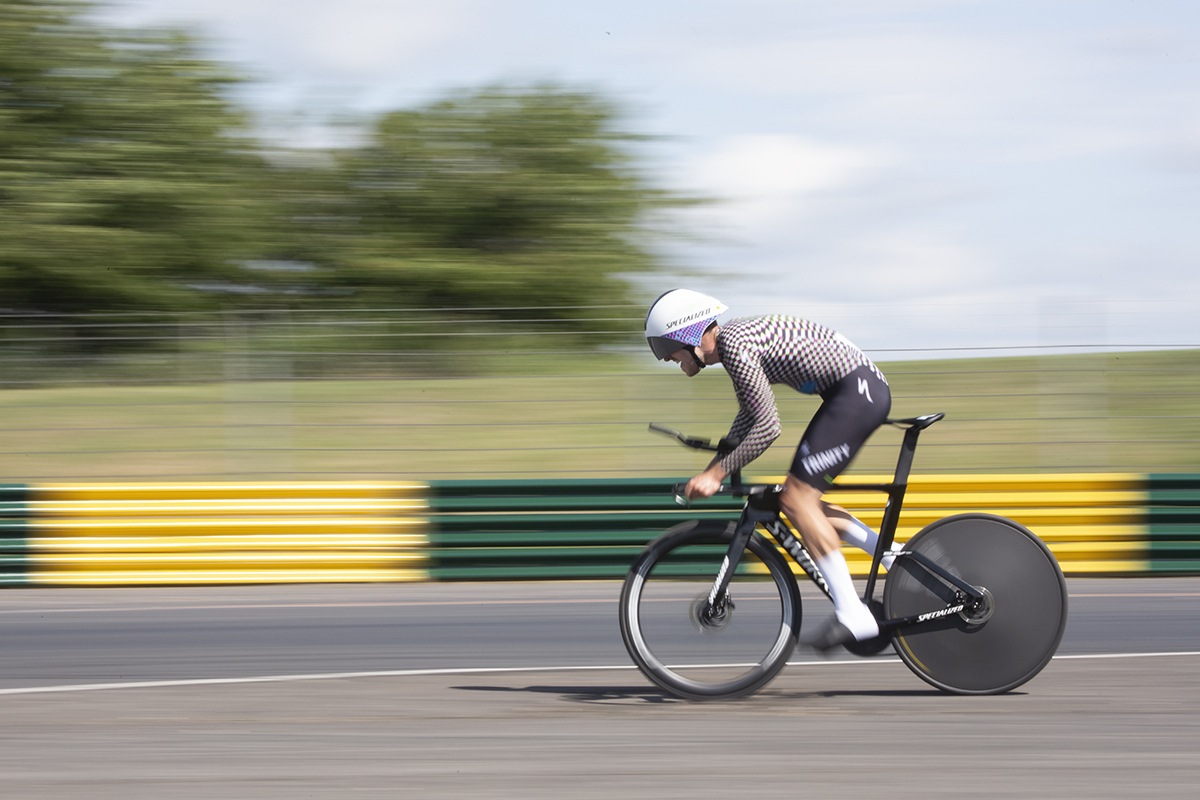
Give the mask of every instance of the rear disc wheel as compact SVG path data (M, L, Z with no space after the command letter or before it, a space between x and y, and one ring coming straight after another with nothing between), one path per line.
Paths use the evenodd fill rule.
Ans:
M894 631L893 642L897 654L912 671L929 683L948 692L964 694L992 694L1010 691L1035 676L1053 658L1065 630L1068 606L1065 580L1057 562L1045 544L1023 526L1005 518L982 514L964 514L940 520L926 527L906 544L904 550L921 553L944 569L983 592L984 600L972 609ZM953 590L911 558L898 557L886 577L883 606L888 618L908 617L937 611L955 603Z

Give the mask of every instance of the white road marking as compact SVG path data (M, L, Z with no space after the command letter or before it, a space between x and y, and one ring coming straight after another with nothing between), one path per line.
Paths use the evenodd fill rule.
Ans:
M502 667L458 668L326 673L227 678L192 679L61 685L0 689L0 695L18 695L127 689L293 682L300 681L350 679L380 677L404 677L450 675L466 675L578 671L594 671L635 670L635 664L602 666ZM1200 651L1172 652L1056 655L1053 660L1151 658L1178 656L1200 656ZM899 658L868 658L788 662L788 667L807 667L899 663ZM727 666L751 666L747 665L705 665L714 667Z
M1195 656L1200 655L1200 651L1181 651L1175 652L1134 653L1057 655L1052 658L1055 660L1090 659L1144 658L1170 656Z

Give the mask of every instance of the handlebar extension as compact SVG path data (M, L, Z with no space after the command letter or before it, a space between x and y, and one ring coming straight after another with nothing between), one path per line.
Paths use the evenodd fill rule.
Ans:
M649 423L649 429L676 439L685 446L696 449L722 453L726 453L732 450L737 446L737 442L722 438L714 445L709 438L686 435L672 428L656 423Z

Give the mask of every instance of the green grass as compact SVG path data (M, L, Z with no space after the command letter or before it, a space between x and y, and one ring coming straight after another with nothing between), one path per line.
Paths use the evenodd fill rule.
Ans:
M607 477L691 474L706 465L706 458L645 431L654 420L701 436L722 436L737 409L727 376L714 369L690 381L671 368L613 355L489 361L490 376L465 378L239 382L150 386L76 386L0 390L0 482L67 480L345 480L477 477ZM923 434L915 463L917 472L1092 471L1200 471L1200 351L909 362L882 365L894 391L893 417L944 411L948 418ZM775 387L785 427L783 438L754 465L755 474L786 472L796 443L819 400ZM854 466L858 472L890 472L901 434L885 428L875 435Z

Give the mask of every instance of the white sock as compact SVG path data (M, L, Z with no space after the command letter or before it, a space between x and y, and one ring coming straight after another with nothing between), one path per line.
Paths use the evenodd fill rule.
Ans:
M845 560L840 551L836 550L815 560L825 579L833 599L837 619L850 630L858 641L874 637L879 634L878 624L871 613L859 598Z
M879 537L877 533L864 523L851 515L850 519L851 525L848 531L839 531L841 540L864 551L873 558L878 543ZM889 569L894 561L894 555L884 555L881 561L881 565L885 570ZM890 551L898 551L903 547L899 542L894 542Z

